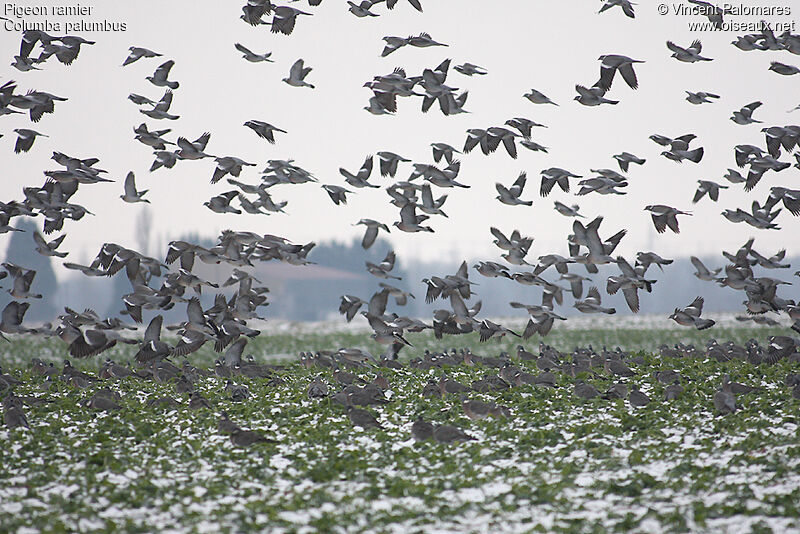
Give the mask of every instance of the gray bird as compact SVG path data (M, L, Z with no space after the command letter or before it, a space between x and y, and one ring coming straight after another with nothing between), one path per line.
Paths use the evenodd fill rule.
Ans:
M632 64L645 62L641 60L636 60L626 56L611 54L609 55L600 55L601 67L600 79L597 85L606 92L610 89L615 75L618 71L628 86L634 90L638 88L638 81Z
M209 132L205 132L193 142L184 137L179 137L177 140L177 144L179 148L175 153L176 157L180 159L196 160L213 156L204 152L205 149L210 139L211 134Z
M142 113L154 119L161 120L159 119L175 120L179 118L179 116L168 113L173 97L173 92L168 88L159 102L155 103L153 110L138 110Z
M696 203L707 194L711 200L716 202L719 197L719 189L728 189L728 186L722 185L712 181L702 180L698 180L698 188L691 202Z
M632 163L639 165L643 165L646 161L644 158L640 158L630 153L626 152L622 152L622 153L614 155L613 158L618 162L620 169L624 172L628 172L629 164Z
M752 115L755 110L763 104L759 101L755 101L743 107L739 111L734 111L732 117L729 119L737 124L744 125L763 122L752 118Z
M687 94L686 100L693 104L697 105L705 103L710 103L713 101L710 99L720 99L719 95L711 93L703 92L698 92L694 93L689 91L685 91Z
M775 72L782 75L787 76L794 75L800 73L800 68L795 66L781 63L776 61L772 61L768 70Z
M629 0L602 0L603 4L598 12L598 14L617 6L621 8L622 12L629 18L635 18L634 10L633 6L637 5Z
M684 392L684 388L678 383L674 383L666 387L664 391L664 397L667 401L676 399Z
M682 62L693 63L699 61L710 61L712 59L701 56L702 46L700 40L696 40L687 48L683 48L670 41L666 42L667 47L674 53L670 56Z
M375 241L378 235L379 230L383 230L389 234L390 230L386 224L370 219L361 219L354 225L363 225L367 227L361 243L363 249L369 249Z
M33 232L33 239L36 245L36 251L40 254L50 257L54 256L62 258L69 254L66 252L60 252L56 250L63 241L67 234L63 234L57 238L49 242L48 243L38 231Z
M585 218L585 216L579 213L578 214L579 207L576 203L576 205L568 206L558 201L554 201L554 209L561 214L568 217L578 217Z
M575 88L579 95L573 98L583 105L592 107L601 105L602 104L608 104L615 105L619 103L618 101L608 99L604 97L606 91L597 85L590 88L580 85L576 85Z
M412 437L417 441L425 441L434 438L434 424L425 421L420 414L412 425L411 429Z
M532 134L532 128L537 127L547 127L543 124L541 124L526 118L517 117L507 120L504 124L517 129L528 141ZM535 150L532 147L531 150Z
M339 168L340 174L345 177L345 181L354 187L362 188L366 187L371 188L378 188L378 185L371 184L367 181L371 174L373 166L373 155L368 155L358 172L354 174L343 168Z
M159 57L163 55L145 48L133 46L129 47L130 53L123 62L122 66L128 65L142 58L146 58Z
M441 443L451 443L457 441L473 441L477 438L468 435L458 428L452 425L439 425L434 429L433 436L435 440Z
M346 193L352 193L352 191L348 190L343 187L337 185L323 184L321 187L326 191L335 205L347 204Z
M644 407L650 402L650 398L645 394L639 390L633 387L630 392L628 398L631 405L635 407Z
M486 75L488 72L482 67L469 63L463 63L463 64L452 67L458 72L467 76L478 75Z
M12 130L18 135L14 148L14 153L28 152L32 147L37 136L48 137L48 136L31 129L20 128Z
M305 81L305 79L312 69L311 67L305 67L303 59L298 59L292 66L288 77L281 80L293 87L308 87L314 90L315 86Z
M273 53L269 52L262 54L257 54L253 52L244 46L239 43L235 43L235 48L243 54L243 58L252 63L265 62L274 62L269 58Z
M379 160L380 172L383 177L389 176L394 177L397 171L399 161L400 162L410 162L411 160L390 152L384 151L375 153Z
M230 203L233 199L238 197L239 193L238 191L232 190L213 197L210 200L203 203L207 208L216 213L228 213L241 214L242 211L231 206Z
M522 96L527 99L531 102L535 104L549 104L558 105L542 93L536 89L532 89L527 93Z
M507 188L500 183L496 183L495 187L498 193L497 199L502 203L508 205L519 205L532 206L533 201L524 201L520 199L522 193L526 183L526 172L522 171L511 187Z
M374 428L383 429L383 428L372 413L364 409L351 407L353 406L347 405L347 415L353 425L365 429Z
M723 382L721 388L714 393L713 401L716 411L721 415L733 413L737 410L736 398L732 391L729 377L727 374L722 377Z
M259 137L266 139L269 143L274 144L275 142L274 132L288 133L286 131L265 122L257 120L250 120L244 123L244 126L251 128Z
M651 216L655 227L658 233L664 233L668 227L676 234L680 232L677 217L677 215L691 215L691 212L686 212L664 205L648 205L643 210L651 212Z
M570 172L560 168L552 167L541 171L542 179L540 189L540 195L544 197L548 196L556 183L566 193L570 192L569 178L580 178L580 175L576 175Z
M582 381L579 381L574 384L573 393L577 396L584 399L590 399L598 396L599 394L598 390L593 386Z
M251 430L235 429L230 434L230 440L233 445L240 447L247 447L259 443L277 443L277 441L268 438L256 431Z
M329 389L326 383L322 380L321 376L317 376L309 385L307 389L307 396L310 398L322 398L327 397L329 393Z
M704 319L700 317L704 301L702 297L698 296L690 305L683 309L676 308L669 318L674 320L677 323L683 326L693 326L699 330L707 329L714 325L715 321L708 319Z
M142 197L149 191L145 190L137 191L135 184L135 176L133 171L130 171L126 176L124 184L124 194L119 196L122 200L128 203L133 203L142 202L149 203L150 201Z
M444 157L448 164L452 164L454 160L454 153L462 153L450 145L443 143L431 143L434 161L437 162L441 161Z
M601 297L598 289L594 285L588 289L586 298L582 300L576 300L573 306L581 312L584 313L594 313L615 314L616 310L613 308L606 308L601 306Z
M157 68L152 76L145 77L146 79L156 86L161 87L167 87L175 91L179 86L179 82L175 81L168 81L169 72L175 63L173 60L168 60L162 64Z
M369 16L374 17L380 16L379 15L368 10L376 3L371 0L364 0L359 4L354 3L350 0L348 0L349 7L348 11L352 13L357 17L361 18Z

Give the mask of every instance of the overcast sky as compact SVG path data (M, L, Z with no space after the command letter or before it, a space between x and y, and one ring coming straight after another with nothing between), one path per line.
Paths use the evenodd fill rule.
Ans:
M253 28L240 20L240 3L205 1L98 2L86 21L126 22L127 31L82 33L98 44L83 47L77 60L68 68L52 59L38 72L22 73L9 66L0 67L0 83L14 78L20 91L38 89L69 98L34 126L25 115L0 116L1 199L22 199L22 187L42 185L44 170L59 168L50 158L54 149L79 158L97 157L116 183L82 186L74 199L96 215L64 224L68 235L61 249L75 252L67 260L89 260L107 240L136 248L135 226L145 204L125 204L119 198L125 173L134 170L139 189L149 189L154 235L150 253L163 258L166 242L190 231L213 237L226 228L282 235L298 243L360 236L363 228L350 226L364 216L389 223L400 219L384 188L357 191L344 207L333 205L320 183L345 184L338 167L356 171L368 154L387 149L422 163L433 163L429 143L442 141L461 149L468 129L498 126L511 117L527 117L550 127L535 130L533 139L550 149L548 154L520 150L514 161L501 149L487 158L478 149L463 157L459 180L472 188L446 191L448 219L432 217L433 234L406 234L394 229L388 237L401 258L450 259L463 257L500 260L488 227L520 231L535 238L530 257L551 253L567 254L566 239L573 221L553 211L553 200L579 205L586 216L604 215L601 238L627 227L629 231L618 250L627 256L650 249L667 257L732 250L754 235L758 251L771 254L784 247L797 254L799 220L784 212L777 219L782 231L759 230L723 219L722 209L748 208L754 198L762 202L774 184L798 188L798 171L769 172L751 194L736 185L722 192L719 202L690 203L699 178L723 182L736 144L765 145L761 127L799 123L800 112L786 113L800 102L800 76L782 76L767 70L771 60L800 65L800 58L787 52L742 52L732 46L733 32L690 33L687 24L703 19L673 14L659 15L655 3L639 2L634 21L616 8L598 15L601 2L423 0L424 13L418 13L404 0L391 12L382 3L372 8L380 17L360 19L348 12L346 2L326 0L315 9L300 1L292 5L314 14L299 19L292 36L275 35L265 26ZM268 159L293 159L321 182L271 188L275 200L289 200L285 215L218 215L201 204L231 187L223 181L211 186L213 160L179 161L175 168L147 172L153 160L150 148L134 140L132 128L144 121L153 129L173 128L167 139L212 132L207 152L217 156L234 155L258 165L242 172L242 181L255 184ZM419 99L401 99L396 116L374 116L363 110L371 93L362 84L399 66L414 76L448 58L485 67L490 74L468 78L450 69L447 85L469 90L468 113L445 118L436 108L423 115ZM590 168L618 168L611 156L625 150L647 159L645 166L631 166L627 196L575 196L556 190L547 198L538 197L539 171L554 165L588 177ZM634 91L617 79L607 97L621 101L617 106L585 107L574 101L576 83L591 86L599 77L599 55L614 53L646 61L636 67L641 89ZM144 79L167 58L176 60L169 77L180 82L171 111L181 117L176 122L147 119L126 97L131 91L157 100L164 92ZM664 149L647 138L654 132L672 137L694 132L706 152L701 164L671 162L659 154ZM681 233L657 235L644 206L657 202L694 212L680 219ZM535 201L533 207L501 205L495 198L495 181L510 185L523 169L531 177L523 198ZM425 31L449 47L403 48L381 59L385 35L406 36ZM666 39L686 47L696 37L703 41L703 54L714 61L686 65L671 58ZM264 120L289 131L272 146L242 125L249 119ZM295 88L281 82L298 57L314 69L307 79L317 89ZM29 126L44 134L29 153L13 154L14 129ZM765 123L740 126L729 120L732 111L758 99L765 103L753 116ZM147 47L165 55L120 67L130 45ZM1 31L0 44L7 66L19 48L20 32ZM249 64L233 46L236 41L259 53L271 50L274 63ZM714 92L722 96L714 103L696 107L685 100L685 90ZM521 96L534 87L561 105L533 105ZM766 20L785 23L798 19L795 13ZM375 172L371 181L385 186L392 182ZM407 179L412 165L404 163L397 179ZM761 17L732 17L739 21L756 21Z

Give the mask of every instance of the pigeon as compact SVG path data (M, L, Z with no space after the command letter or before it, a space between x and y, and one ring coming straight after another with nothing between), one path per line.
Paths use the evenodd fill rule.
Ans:
M288 133L286 131L265 122L256 120L250 120L244 123L244 126L251 128L259 137L266 139L269 143L274 144L275 142L274 132Z
M246 166L255 166L256 164L247 162L237 157L231 156L226 156L224 157L218 157L214 158L217 166L212 176L211 181L212 184L216 183L228 174L230 174L235 177L239 177L243 167Z
M636 60L626 56L612 54L608 55L602 55L598 58L601 62L601 72L598 87L605 91L609 90L611 86L617 70L629 87L634 90L638 88L638 83L636 75L633 68L633 64L638 63L645 63L641 60Z
M650 398L645 394L639 390L633 387L630 392L628 398L631 405L635 407L644 407L650 402Z
M454 160L454 153L462 153L450 145L443 143L431 143L434 161L438 162L442 160L442 158L446 159L448 164L452 164Z
M424 421L423 417L419 415L412 425L411 429L412 437L417 441L425 441L434 438L434 426L432 423Z
M598 106L602 104L610 104L615 105L619 103L618 101L608 99L604 97L606 91L600 87L596 86L587 89L587 88L581 85L576 85L575 88L579 95L573 98L584 106Z
M387 225L371 219L361 219L355 225L365 225L367 228L361 243L362 246L365 250L370 248L375 241L378 235L378 231L382 229L389 234L390 230Z
M361 188L367 187L368 188L378 188L379 186L371 184L367 181L371 174L373 166L373 156L369 154L366 158L360 169L355 175L349 171L343 168L339 168L340 174L345 177L345 181L354 187Z
M14 153L28 152L32 147L37 136L48 137L48 136L31 129L20 128L12 130L17 133L18 137L14 147Z
M504 124L512 127L516 129L528 140L532 136L532 127L547 127L544 125L536 122L526 118L517 117L507 120Z
M304 62L302 59L298 59L292 66L288 77L281 80L293 87L308 87L314 90L315 86L306 82L305 79L312 69L309 67L304 67Z
M389 176L394 177L396 174L399 162L410 162L411 160L390 152L385 151L381 151L376 153L379 161L380 171L383 177Z
M408 45L416 47L424 48L438 46L443 46L447 47L449 45L442 43L440 43L432 39L431 35L427 33L423 32L416 36L412 36L407 39Z
M359 4L354 3L350 0L348 0L349 7L348 11L352 13L357 17L361 18L369 16L374 17L380 16L379 15L368 10L376 3L371 0L364 0Z
M728 186L722 185L712 181L702 180L698 180L698 188L691 202L696 203L707 194L710 199L715 202L719 199L719 189L728 189Z
M353 425L366 429L373 428L384 429L373 415L367 410L359 408L355 408L349 405L347 407L347 415Z
M457 441L474 441L476 438L469 436L460 429L452 425L437 425L432 433L435 440L441 443L451 443Z
M620 168L623 172L628 172L629 164L633 163L639 165L643 165L646 160L638 157L633 154L627 152L623 152L612 157L617 161Z
M557 106L557 104L549 99L549 98L539 91L535 89L532 89L527 93L522 96L527 99L531 102L535 104L552 104Z
M464 64L454 66L453 69L462 74L467 76L480 75L485 75L489 72L482 67L469 63L462 63Z
M159 102L155 103L153 109L149 110L138 110L142 113L154 119L160 120L162 119L175 120L179 118L179 116L168 113L173 97L173 92L168 88Z
M667 41L667 47L674 53L670 56L678 60L678 61L692 63L699 61L711 61L712 59L701 56L702 45L700 40L694 40L688 48L683 48L675 44L671 41Z
M231 201L239 196L239 192L234 190L233 191L229 191L213 197L210 200L203 203L207 208L216 213L227 213L242 214L241 210L235 208L229 205Z
M559 213L565 216L570 217L578 217L585 218L585 216L579 213L578 214L579 207L576 203L576 205L568 206L558 201L554 201L554 209Z
M724 415L733 413L737 410L736 398L731 389L730 377L727 374L722 377L723 382L721 388L714 393L713 400L714 406L716 410L720 415Z
M584 399L589 399L599 396L599 391L595 387L581 380L576 382L573 388L573 393L577 396Z
M556 183L566 193L570 192L569 178L578 178L582 177L560 168L552 167L541 171L542 179L540 189L540 195L544 197L548 196Z
M787 76L794 75L800 73L800 68L795 66L781 63L776 61L772 61L768 70L775 72L782 75Z
M36 245L36 251L40 254L51 257L53 256L62 258L69 254L66 252L60 252L56 250L60 245L66 236L66 234L63 234L59 237L49 242L48 243L38 231L33 232L33 239Z
M329 389L326 383L322 380L320 376L317 376L309 385L307 391L307 396L310 398L322 398L327 397L329 393Z
M149 191L145 190L137 191L135 184L135 176L133 171L130 171L126 176L124 184L124 194L119 196L122 200L128 203L144 202L149 203L150 201L142 197Z
M620 7L626 17L635 18L634 10L633 7L634 3L629 0L603 0L603 4L598 12L598 14L606 11L616 6Z
M532 206L533 202L531 201L524 201L520 199L522 193L526 183L526 172L523 170L510 188L507 188L500 183L496 183L495 187L498 193L497 199L502 203L508 205L519 205Z
M175 156L179 159L195 160L213 156L204 152L211 135L209 132L205 132L198 138L194 141L190 141L184 137L179 137L177 140L177 144L179 148L175 153Z
M734 111L732 117L729 119L737 124L744 125L763 122L752 118L752 113L763 104L759 101L755 101L745 106L743 106L739 111Z
M123 62L122 66L128 65L142 58L162 57L162 54L157 53L145 48L133 46L129 47L130 53Z
M273 16L271 24L270 23L272 33L281 33L285 35L290 35L294 29L298 15L311 15L311 13L305 12L295 8L287 6L276 6L272 8ZM266 6L270 6L270 2L266 2ZM267 12L270 10L267 7Z
M269 58L273 53L269 52L262 54L257 54L251 51L247 48L239 43L234 43L235 48L243 54L243 58L252 63L265 62L274 62Z
M266 437L262 434L256 431L239 429L234 429L230 434L230 440L233 445L240 447L249 447L258 443L277 443L277 441Z
M157 68L152 76L145 77L146 79L156 86L161 87L165 86L175 91L179 86L179 82L175 81L169 81L167 80L169 73L175 62L170 60L165 62Z
M321 187L326 191L335 205L347 204L346 193L352 193L352 191L348 190L343 187L335 185L323 184Z
M715 324L715 321L708 319L704 319L700 317L704 301L702 297L698 296L690 305L683 309L676 308L673 313L669 317L682 326L693 326L699 330L703 330L709 328Z
M719 99L720 96L712 93L702 92L703 91L694 93L686 90L687 95L686 100L693 104L697 105L712 102L711 98L712 99Z
M423 10L420 0L408 0L409 2L417 11L422 12ZM388 9L394 9L395 5L396 5L398 0L386 0L386 4ZM380 1L382 0L377 0Z
M587 292L586 298L582 300L576 300L573 306L582 313L594 313L615 314L616 310L613 308L606 308L601 306L601 298L598 288L592 285Z
M682 214L687 215L691 215L691 213L682 211L665 205L648 205L643 209L651 212L651 216L655 227L658 233L664 233L668 226L675 234L679 233L679 228L677 216Z

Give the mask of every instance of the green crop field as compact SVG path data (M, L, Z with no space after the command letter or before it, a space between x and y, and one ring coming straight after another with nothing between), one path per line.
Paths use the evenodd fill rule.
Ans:
M272 330L252 341L245 350L258 360L283 363L271 380L236 376L234 382L248 386L251 398L235 403L219 377L201 377L195 386L212 406L191 411L185 394L176 394L175 385L132 377L96 382L83 389L31 373L29 362L35 356L60 366L66 351L60 340L17 338L1 347L4 372L22 381L13 392L24 400L30 429L0 427L0 532L221 532L251 530L274 532L779 532L800 531L800 441L797 400L784 380L798 365L789 359L759 367L738 359L722 363L705 357L663 358L656 349L662 343L691 342L704 349L709 333L671 329L556 330L546 341L567 355L577 346L646 348L625 360L636 375L623 379L606 375L600 367L573 377L556 371L555 387L523 385L486 393L470 392L464 396L508 407L510 416L472 420L465 415L460 394L422 397L423 386L443 375L466 385L500 370L482 365L380 370L390 384L384 405L368 407L384 428L366 430L352 425L343 406L329 398L309 399L305 393L313 377L320 376L334 393L340 389L328 368L306 368L295 358L299 350L332 350L353 345L380 353L363 332L290 327ZM514 360L516 339L479 343L474 335L436 340L429 333L409 336L414 347L404 350L404 359L430 351L469 347L476 356L495 356L506 350L523 372L538 373L535 362ZM476 439L464 442L414 441L410 427L418 415L435 424L452 424ZM256 430L277 442L239 447L216 427L221 410L243 428ZM735 413L719 416L712 401L724 375L758 390L737 396ZM716 339L743 342L752 337L764 345L769 334L786 334L786 328L717 328ZM639 389L651 399L646 406L634 408L626 398L605 399L602 394L617 381ZM96 411L85 404L102 387L120 392L119 410ZM94 374L106 355L129 364L136 347L116 347L92 360L72 363ZM653 372L677 370L684 390L675 400L664 401L664 388ZM578 379L594 385L602 395L585 401L572 391ZM210 366L216 354L206 348L189 358L196 366ZM179 407L147 407L148 399L173 396ZM353 371L368 382L379 369L372 366ZM526 347L538 355L535 342Z

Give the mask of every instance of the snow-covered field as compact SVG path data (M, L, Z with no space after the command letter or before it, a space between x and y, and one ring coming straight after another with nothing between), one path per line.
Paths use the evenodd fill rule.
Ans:
M488 393L467 393L467 397L508 406L511 417L474 421L464 416L459 395L423 399L420 393L427 382L444 374L466 385L498 369L460 365L446 368L381 370L390 383L388 404L369 408L384 428L367 430L352 426L343 408L327 399L309 400L304 392L317 374L336 392L337 387L330 370L291 364L277 372L280 380L235 378L250 389L253 398L241 403L232 402L220 377L203 378L196 387L213 404L211 409L188 410L186 394L176 394L173 385L130 378L78 389L57 380L50 386L20 363L3 370L24 380L14 393L53 401L25 406L31 429L0 429L0 532L96 531L201 532L256 530L275 532L595 532L620 531L799 532L800 470L799 400L793 398L783 379L797 365L785 360L773 366L753 366L742 360L723 363L705 359L665 359L647 354L639 364L630 363L637 375L621 380L651 397L649 405L636 409L626 399L580 399L573 393L574 379L558 373L555 388L525 385ZM348 332L313 324L288 328L274 322L264 336L266 345L251 345L257 358L282 351L282 334L291 335L319 348L349 345ZM477 439L465 443L414 442L409 428L418 415L437 424L453 424ZM712 399L724 374L761 390L737 398L739 411L722 417L715 412ZM221 409L243 427L257 430L278 442L237 448L215 425ZM110 386L121 392L120 411L94 412L83 405L96 389ZM654 370L678 370L685 390L675 401L663 401L665 386L653 378ZM31 346L16 340L9 349L23 361L47 347L53 360L65 351L58 341L40 341ZM601 372L580 375L602 392L616 381ZM148 408L146 400L168 395L182 403L178 408ZM498 344L480 345L467 341L475 354L497 355ZM355 371L367 381L375 377L376 368ZM524 371L538 373L533 362L515 362ZM638 327L622 317L621 333ZM422 353L418 344L405 355Z

